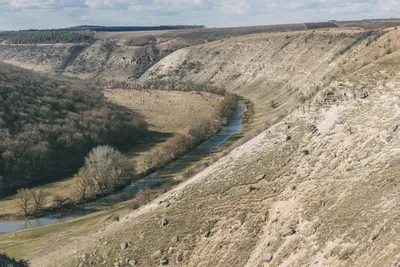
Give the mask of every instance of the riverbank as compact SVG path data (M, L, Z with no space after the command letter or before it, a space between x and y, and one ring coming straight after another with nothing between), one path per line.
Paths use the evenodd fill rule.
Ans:
M159 180L150 182L143 185L134 183L127 187L123 190L108 197L105 197L89 203L75 207L69 207L59 212L55 215L54 210L49 210L44 217L36 218L22 222L10 222L8 229L12 228L12 224L19 224L19 228L14 230L33 228L48 225L50 221L62 222L74 219L95 212L119 206L126 201L130 202L129 206L136 208L147 203L159 195L167 191L172 187L189 177L189 173L195 169L199 170L208 166L212 161L216 159L216 153L223 154L218 151L213 151L215 148L215 140L218 142L218 146L229 141L232 135L226 136L223 129L214 141L209 139L205 143L209 148L213 148L205 154L195 154L199 151L204 152L202 146L204 143L194 150L199 149L193 154L186 155L164 168L155 173L160 176ZM243 101L245 110L249 110L248 106L252 103ZM246 112L247 118L251 116L251 112ZM193 165L194 160L193 155L196 159L196 164ZM243 128L249 127L247 122ZM141 193L136 197L134 197L139 191ZM242 125L240 122L240 132L242 129ZM238 128L238 123L233 126ZM1 223L0 226L0 232L6 232L1 230ZM7 223L3 221L3 226ZM232 127L231 125L224 128Z
M123 98L126 102L126 107L134 110L138 110L140 114L149 119L150 134L132 147L128 148L123 152L134 161L140 161L144 154L162 144L176 133L189 128L192 122L190 118L199 116L210 119L214 116L214 112L222 100L221 96L208 93L186 92L164 92L153 90L154 91L133 92L135 97L127 96ZM53 198L66 200L74 193L75 187L72 179L77 170L72 171L68 174L61 174L51 179L45 179L46 183L39 183L31 184L26 188L35 189L43 189L44 193L49 195L43 206L51 209L53 205ZM0 213L4 219L15 219L20 218L19 214L20 210L17 206L12 194L11 193L1 198L0 203ZM140 173L146 174L147 169L142 166L136 166L134 175L135 179L141 178ZM118 91L112 96L116 97L122 94ZM166 119L169 124L164 124ZM125 183L131 183L131 179ZM108 101L113 101L110 97ZM115 104L124 104L115 102Z

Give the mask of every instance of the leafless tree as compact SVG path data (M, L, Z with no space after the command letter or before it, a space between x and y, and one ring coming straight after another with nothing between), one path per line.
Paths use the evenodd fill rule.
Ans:
M46 198L50 195L42 190L44 189L39 189L37 190L31 190L32 200L33 198L34 204L34 210L36 211L40 211L43 207L45 203L46 199Z
M78 183L79 191L86 193L91 191L97 194L103 194L107 191L112 189L114 186L122 184L125 179L129 178L133 171L133 164L120 152L109 146L98 146L91 151L86 158L84 167L79 172L79 179L84 179Z
M17 191L17 193L14 198L15 198L17 207L21 210L22 213L25 217L29 212L30 206L32 198L32 195L30 190L28 189L21 189Z

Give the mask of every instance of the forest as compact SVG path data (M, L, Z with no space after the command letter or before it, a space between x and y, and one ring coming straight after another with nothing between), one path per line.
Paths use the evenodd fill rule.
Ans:
M10 44L44 44L65 43L80 43L84 42L86 43L90 43L95 41L95 39L92 35L80 32L68 31L34 31L30 32L25 32L21 34L18 34L8 39L7 42Z
M141 116L128 109L108 102L100 91L85 84L47 77L14 67L0 62L0 193L6 189L20 187L28 184L33 181L40 181L50 176L72 170L76 170L84 163L84 158L91 149L99 145L109 145L121 150L130 146L147 133L147 125Z

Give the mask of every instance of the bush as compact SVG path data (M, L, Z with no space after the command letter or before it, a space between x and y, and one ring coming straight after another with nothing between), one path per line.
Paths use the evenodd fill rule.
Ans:
M7 255L0 253L0 266L3 267L27 267L29 266L28 262L24 260L20 260L18 261L8 257Z
M140 36L134 37L125 41L125 45L128 46L145 46L150 44L154 44L156 43L156 39L154 36L150 35L143 35L145 36Z

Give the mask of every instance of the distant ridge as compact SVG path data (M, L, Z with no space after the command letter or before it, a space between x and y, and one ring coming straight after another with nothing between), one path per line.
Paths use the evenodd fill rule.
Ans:
M51 29L51 31L99 31L116 32L139 31L147 31L166 30L170 30L193 29L203 29L206 27L203 25L172 25L150 26L108 26L88 25L81 25L67 28L55 29ZM37 29L32 29L26 31L40 31Z

